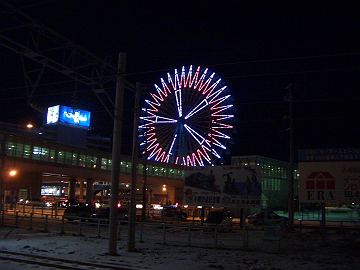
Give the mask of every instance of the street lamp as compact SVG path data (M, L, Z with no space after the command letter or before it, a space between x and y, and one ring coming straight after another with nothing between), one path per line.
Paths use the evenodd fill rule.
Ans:
M10 177L13 177L17 175L18 171L15 169L13 169L8 172L8 173Z

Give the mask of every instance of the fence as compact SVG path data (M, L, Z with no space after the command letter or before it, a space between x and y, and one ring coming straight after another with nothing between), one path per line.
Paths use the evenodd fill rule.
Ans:
M10 214L11 213L16 213L23 215L28 215L32 214L34 216L47 216L53 218L61 218L64 212L65 208L59 207L56 205L47 206L43 203L41 202L35 203L37 202L33 202L30 204L21 203L11 204L4 204L4 211Z
M239 249L260 249L264 246L264 242L276 242L275 247L280 247L281 237L277 239L265 239L263 230L249 230L246 226L242 229L238 228L233 228L229 233L225 227L216 225L210 226L202 226L191 223L183 224L157 222L140 222L136 224L136 238L139 243L151 243L169 245L214 248ZM79 217L71 217L77 219L71 222L62 217L61 219L57 218L52 218L47 215L39 216L30 215L20 216L18 212L10 213L1 212L1 225L36 231L72 235L105 238L108 237L108 219L83 218ZM127 241L128 227L127 221L121 220L118 225L118 241Z
M136 233L137 241L167 245L175 245L212 248L243 249L274 251L278 251L286 246L286 239L283 238L284 232L280 230L279 226L269 226L269 225L254 227L245 226L241 228L237 226L228 227L219 225L211 225L207 224L201 225L192 221L186 222L160 220L157 222L138 222L136 225ZM41 214L29 213L18 208L17 210L7 211L1 211L1 225L36 231L75 235L93 237L108 238L108 219L76 217L68 217L45 214L46 210L33 208ZM347 221L326 222L326 229L336 229L339 233L343 233L347 230L360 230L360 224ZM320 221L305 221L299 220L295 225L300 231L308 229L320 229ZM127 241L128 225L126 220L119 220L118 233L118 237L119 241Z

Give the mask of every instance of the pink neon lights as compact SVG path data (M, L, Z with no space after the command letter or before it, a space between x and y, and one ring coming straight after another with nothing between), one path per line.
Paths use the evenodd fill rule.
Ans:
M188 166L199 166L212 165L216 159L221 158L220 153L226 149L226 143L230 138L230 133L233 128L231 124L233 117L233 106L230 102L230 96L226 85L216 74L200 67L184 67L171 73L167 73L167 79L160 78L160 84L154 84L154 90L149 93L149 98L145 100L145 106L142 111L140 130L140 145L144 148L143 153L151 160Z

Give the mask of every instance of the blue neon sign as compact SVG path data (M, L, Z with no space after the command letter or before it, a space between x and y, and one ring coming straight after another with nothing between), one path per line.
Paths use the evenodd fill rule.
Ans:
M60 105L56 105L48 108L47 117L47 124L53 124L58 123L71 126L83 128L89 128L90 126L90 119L91 113L88 111L73 108L65 106Z

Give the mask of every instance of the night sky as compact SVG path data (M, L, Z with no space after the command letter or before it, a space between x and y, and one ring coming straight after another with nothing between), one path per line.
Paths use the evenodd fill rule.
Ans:
M287 87L291 82L294 88L295 140L296 149L313 148L359 147L360 129L359 113L360 97L360 38L360 17L356 6L333 6L297 5L285 6L261 5L247 6L241 1L195 1L138 1L21 1L15 0L11 2L43 24L55 30L100 57L116 65L118 52L128 52L127 80L133 83L137 81L150 85L159 82L159 78L165 75L168 70L191 64L209 67L225 79L232 92L236 111L236 129L227 155L263 155L284 160L288 159ZM19 56L0 46L0 111L0 121L22 124L31 119L41 126L45 117L27 105L25 84ZM94 111L93 133L110 136L112 129L112 121L87 87L51 71L45 71L39 87L35 92L31 101L43 107L59 103L70 105L73 91L77 90L77 106ZM126 119L124 126L131 127L132 94L127 93ZM131 128L126 128L124 135L124 146L131 142ZM66 81L48 86L49 82ZM129 147L122 147L125 153L129 153Z

